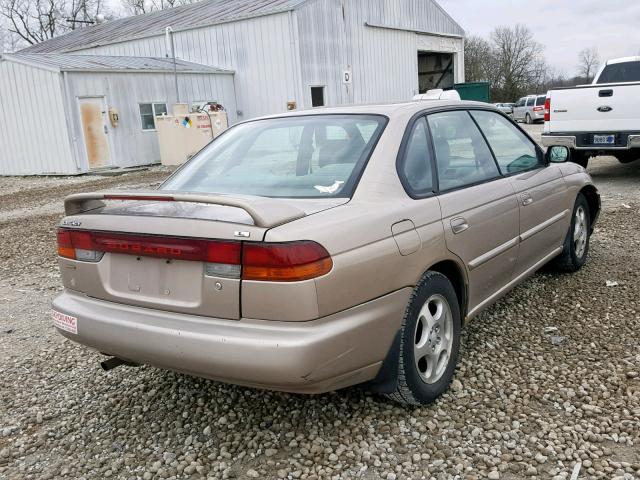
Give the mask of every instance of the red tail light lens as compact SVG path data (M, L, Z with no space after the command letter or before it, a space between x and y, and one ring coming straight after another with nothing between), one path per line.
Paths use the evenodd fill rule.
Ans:
M538 107L534 107L533 110L534 111L539 112L537 111L542 111L544 107L540 106L536 106Z
M72 259L75 259L75 249L73 246L71 238L71 231L61 229L57 231L57 241L58 247L57 251L59 256Z
M333 265L330 255L321 245L311 241L304 241L284 243L244 243L233 241L197 239L75 230L59 229L57 234L58 240L58 254L62 257L83 261L99 261L104 253L112 253L190 261L200 261L205 263L207 275L239 277L241 267L243 279L248 280L283 282L300 281L315 278L327 273L332 269Z
M300 281L318 277L327 273L331 270L333 265L329 253L320 245L311 241L301 241L286 243L259 243L255 244L245 243L243 249L243 267L242 278L246 280L279 281Z
M154 236L71 230L59 229L58 234L58 254L64 258L79 259L77 254L78 250L106 253L116 253L172 259L198 261L213 263L240 264L241 256L241 242L225 241L212 241L199 239L173 238Z
M545 101L544 112L544 121L546 122L550 121L550 114L551 110L550 105L551 107L551 101L549 97L547 97Z
M240 264L241 246L240 242L215 241L168 237L158 237L142 235L119 234L98 232L91 232L91 239L95 250L111 253L120 253L141 256L155 257L182 260L234 264Z

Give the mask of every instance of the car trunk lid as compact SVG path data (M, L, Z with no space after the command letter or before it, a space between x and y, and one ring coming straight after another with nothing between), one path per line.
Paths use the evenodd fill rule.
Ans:
M75 251L100 251L100 261L81 261L60 257L63 280L66 287L96 298L130 305L219 318L240 319L240 292L239 263L225 259L223 249L246 242L261 242L269 229L344 203L347 199L298 200L225 196L153 192L112 192L72 195L65 200L66 216L61 223L62 230L85 233Z

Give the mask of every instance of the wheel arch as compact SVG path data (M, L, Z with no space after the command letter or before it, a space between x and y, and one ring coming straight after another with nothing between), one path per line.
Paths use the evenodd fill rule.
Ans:
M449 259L438 262L429 267L426 271L434 271L440 273L449 279L453 286L457 296L460 309L461 318L464 324L468 310L468 284L465 271L458 262Z
M600 203L600 199L595 186L591 185L586 185L579 192L584 196L587 202L589 208L590 226L591 230L593 230L593 226L595 223L599 215L601 206Z

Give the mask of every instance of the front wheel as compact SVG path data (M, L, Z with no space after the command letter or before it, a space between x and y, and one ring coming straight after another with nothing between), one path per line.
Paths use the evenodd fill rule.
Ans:
M565 239L564 246L562 253L553 260L552 264L557 270L565 272L575 272L581 269L587 261L591 229L589 208L588 203L583 194L579 193L575 202L571 224Z
M434 401L447 390L455 372L460 344L461 315L457 297L454 288L447 277L437 272L429 271L424 275L412 296L406 311L402 327L399 353L396 391L386 396L404 405L424 405Z

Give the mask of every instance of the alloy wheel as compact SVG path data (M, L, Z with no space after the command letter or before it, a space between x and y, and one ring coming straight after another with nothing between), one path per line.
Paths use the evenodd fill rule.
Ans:
M585 252L588 238L586 211L581 204L576 210L575 215L573 236L574 250L577 258L582 258Z
M443 295L433 294L423 305L419 313L414 336L414 356L416 369L423 382L430 384L437 382L445 372L451 356L453 343L453 318L449 304Z

